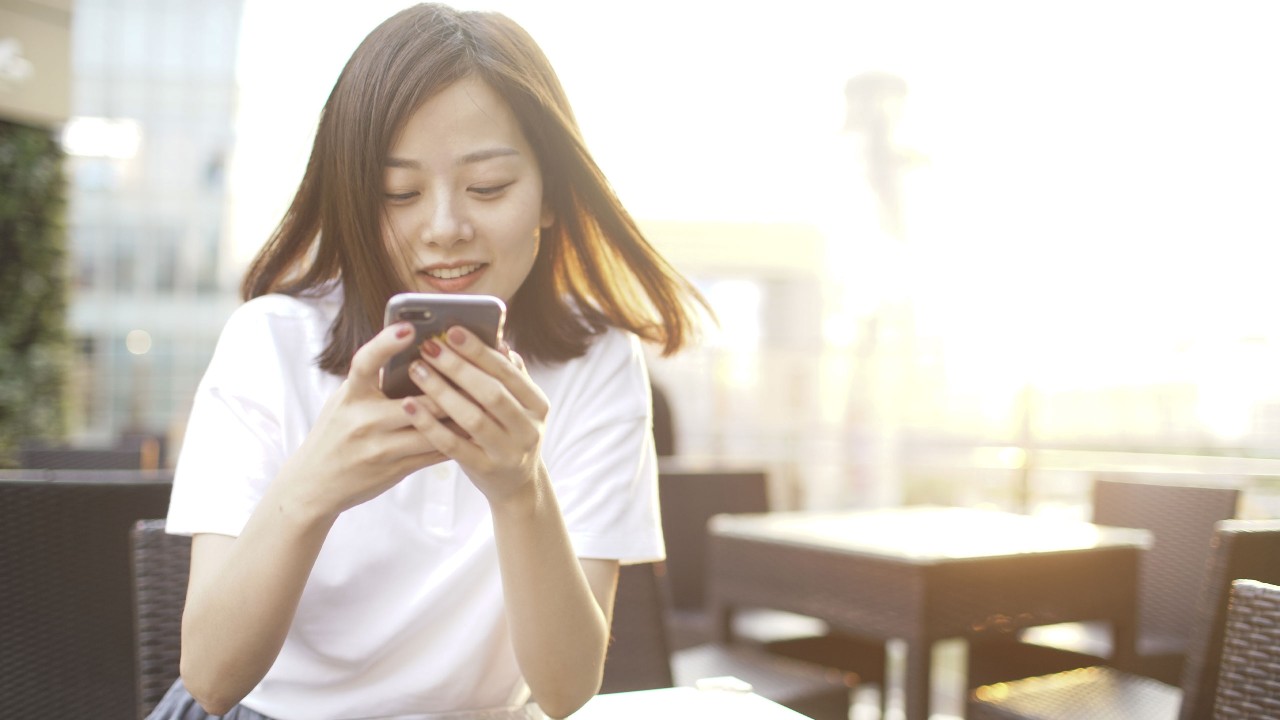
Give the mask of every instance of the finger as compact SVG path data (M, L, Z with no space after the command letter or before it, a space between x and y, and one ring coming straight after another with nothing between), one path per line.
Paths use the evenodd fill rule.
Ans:
M434 402L441 412L433 414L438 418L446 417L454 422L470 436L475 435L485 421L496 425L484 403L472 394L479 392L475 385L483 385L489 394L487 402L491 404L501 403L503 399L492 396L498 393L505 394L505 390L494 380L486 376L450 350L442 349L431 361L440 365L434 365L428 370L424 362L415 362L411 368L411 374L424 392L424 397ZM462 381L473 386L469 389L462 387L455 378L460 374L472 374L472 379ZM505 403L514 408L514 401L507 396Z
M447 417L447 413L442 409L434 399L429 396L424 394L404 398L404 401L413 403L418 407L415 409L442 419ZM417 374L411 371L410 378L417 384L423 380Z
M517 419L523 411L506 388L496 379L479 368L445 344L425 353L425 361L431 364L431 370L425 375L416 367L415 379L422 381L421 388L438 403L445 413L474 436L481 436L484 422L491 418L500 418L507 422Z
M430 444L445 456L466 465L477 466L484 462L485 456L483 452L464 431L460 431L452 421L444 421L429 415L418 413L413 416L414 425Z
M466 328L452 327L444 336L445 346L452 349L468 361L495 379L505 387L517 403L540 417L545 416L549 406L545 396L528 375L522 357L508 348L506 354L488 347Z
M472 438L463 428L450 418L442 413L434 414L426 412L419 401L423 398L405 398L402 402L402 410L408 420L409 425L420 431L428 426L428 419L443 425L451 431L463 438L468 440Z
M412 424L406 423L404 427L388 435L384 449L386 457L393 458L392 465L403 476L422 468L448 459L442 452L423 437Z
M406 322L393 324L386 327L358 349L352 359L348 377L356 387L376 389L378 385L379 371L396 353L408 347L413 343L414 333L412 325Z

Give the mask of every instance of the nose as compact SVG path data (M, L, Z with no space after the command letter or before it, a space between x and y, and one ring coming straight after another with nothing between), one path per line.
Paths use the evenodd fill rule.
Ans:
M459 242L467 242L473 238L472 224L465 214L465 200L447 193L441 193L428 211L428 216L423 226L422 239L428 244L440 247L450 247Z

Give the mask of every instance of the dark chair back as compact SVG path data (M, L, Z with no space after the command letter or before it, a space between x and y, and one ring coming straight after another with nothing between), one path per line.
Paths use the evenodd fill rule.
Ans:
M191 538L166 534L164 519L138 520L131 532L132 551L133 605L138 696L138 718L146 717L179 675L181 618L186 596L189 567Z
M1235 517L1240 491L1235 487L1209 487L1191 486L1167 476L1123 474L1101 474L1094 480L1093 521L1099 524L1151 530L1154 542L1140 560L1138 584L1139 611L1138 634L1140 647L1152 643L1163 650L1180 654L1185 653L1191 627L1195 622L1197 594L1205 581L1211 555L1211 542L1217 522ZM1166 681L1176 683L1178 679L1176 670Z
M1212 558L1207 581L1199 600L1197 620L1191 632L1190 648L1182 679L1183 698L1179 716L1180 720L1204 720L1213 717L1213 705L1218 689L1223 653L1223 637L1231 585L1236 579L1249 579L1270 584L1280 584L1280 520L1227 520L1219 523L1214 536Z
M144 466L144 460L141 448L104 447L99 448L52 447L24 447L19 450L18 457L19 467L26 469L73 470L141 470Z
M707 522L714 514L766 512L769 508L766 472L759 469L710 468L702 469L666 462L659 466L659 493L663 529L668 555L665 561L673 609L702 611L705 607L705 584L708 541Z
M665 607L656 563L630 564L620 568L611 629L612 638L607 655L601 692L609 693L672 687L673 681L670 653L665 626Z
M1249 580L1238 580L1233 583L1223 643L1223 653L1215 704L1215 718L1280 717L1280 586Z
M115 471L88 472L4 471L0 479L0 714L17 718L133 717L136 709L129 547L129 530L137 519L165 515L172 481L170 474Z

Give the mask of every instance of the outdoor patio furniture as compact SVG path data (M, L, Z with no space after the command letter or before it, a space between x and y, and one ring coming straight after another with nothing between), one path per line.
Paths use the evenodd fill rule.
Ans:
M140 448L105 447L101 448L77 448L56 446L20 447L18 455L19 467L26 469L74 470L140 470L143 466L143 456Z
M1173 684L1179 681L1196 610L1195 599L1205 580L1215 522L1235 517L1240 491L1223 480L1219 486L1197 486L1177 477L1129 473L1100 473L1094 480L1092 521L1101 525L1148 529L1155 540L1140 562L1138 582L1138 628L1134 656L1121 669ZM999 634L976 637L970 641L969 688L1091 665L1115 663L1105 627L1096 622L1054 627L1029 628L1017 635Z
M766 472L755 467L700 466L671 460L662 463L659 475L663 528L667 551L666 567L671 597L669 620L671 643L674 650L705 644L715 639L714 619L707 607L706 591L708 539L708 521L717 514L760 513L770 510ZM886 694L883 690L886 664L885 642L830 630L819 620L775 610L749 608L735 614L733 640L755 642L772 653L856 675L858 686L879 685L882 708Z
M145 719L179 675L181 620L188 583L191 538L186 536L170 535L165 532L165 521L161 519L145 519L136 522L131 532L133 595L133 613L135 624L135 661L138 691L138 717Z
M1106 527L1078 521L1035 518L1017 513L958 507L912 506L861 511L791 512L717 516L712 519L708 573L708 600L721 620L716 624L724 637L737 608L775 608L823 619L835 630L883 641L902 639L905 647L905 718L923 720L930 716L933 648L937 641L970 637L993 624L1025 628L1053 621L1103 619L1112 625L1118 648L1131 648L1136 622L1136 575L1139 559L1151 537L1149 531Z
M1280 520L1229 520L1218 523L1213 540L1209 572L1198 596L1196 616L1180 687L1110 667L1096 666L979 687L970 696L967 717L971 720L1072 720L1076 718L1140 720L1206 720L1219 717L1276 717L1267 714L1215 715L1215 703L1221 684L1227 680L1223 670L1238 667L1223 650L1232 582L1241 578L1274 584L1280 582Z
M1218 687L1214 707L1216 716L1226 718L1240 718L1253 717L1280 718L1280 586L1249 580L1238 580L1233 583L1224 640Z
M133 471L45 471L22 470L0 472L0 714L16 718L132 718L136 708L128 533L135 520L165 514L171 486L170 474Z
M620 567L612 630L612 640L607 657L601 693L614 693L674 686L695 686L700 679L731 677L750 683L755 693L816 720L848 720L853 680L803 662L774 655L749 644L710 643L671 652L667 642L665 591L658 563L645 563Z

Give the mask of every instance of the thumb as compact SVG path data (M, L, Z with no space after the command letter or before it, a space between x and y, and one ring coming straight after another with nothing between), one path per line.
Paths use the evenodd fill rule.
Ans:
M415 338L414 328L410 323L400 322L387 326L357 350L353 357L348 374L348 379L355 385L361 387L377 388L379 383L379 373L382 367L398 353L412 345Z

